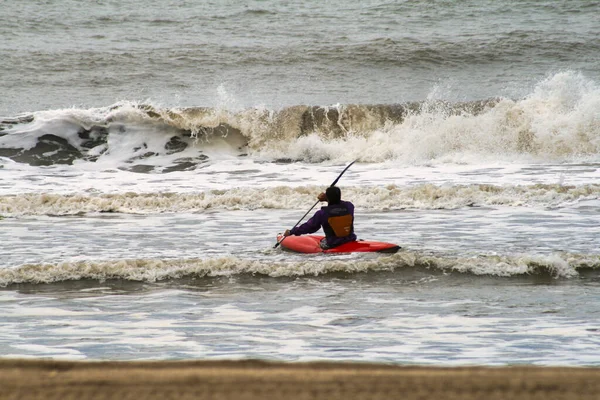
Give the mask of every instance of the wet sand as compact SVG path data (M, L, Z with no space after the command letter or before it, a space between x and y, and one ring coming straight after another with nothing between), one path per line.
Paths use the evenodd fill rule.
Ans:
M256 361L131 362L81 362L42 360L0 360L0 399L176 399L180 400L204 398L221 399L329 399L462 399L600 399L600 368L530 367L459 367L455 368L390 366L377 364L329 363L275 363Z

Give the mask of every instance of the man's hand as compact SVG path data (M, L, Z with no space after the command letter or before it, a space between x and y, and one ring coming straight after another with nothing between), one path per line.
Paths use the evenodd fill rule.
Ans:
M289 229L285 231L283 235L285 237L290 236L291 234Z
M327 201L327 198L326 193L320 193L318 196L318 200L322 202Z

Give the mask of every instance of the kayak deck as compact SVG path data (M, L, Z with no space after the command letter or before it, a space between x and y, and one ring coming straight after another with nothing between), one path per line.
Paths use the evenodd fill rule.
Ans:
M364 252L391 253L396 253L401 247L391 243L360 240L346 243L331 249L323 250L319 244L321 240L324 236L313 235L291 236L286 237L282 243L283 235L278 235L278 241L284 250L302 253L341 253Z

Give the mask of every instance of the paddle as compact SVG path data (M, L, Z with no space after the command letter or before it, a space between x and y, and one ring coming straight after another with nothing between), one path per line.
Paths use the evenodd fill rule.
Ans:
M353 165L357 160L355 160L349 164L339 175L333 182L330 186L331 187L335 186L335 185L346 171L350 168L349 167ZM294 229L312 210L320 201L321 200L317 200L317 201L304 215L294 226L292 229ZM274 248L276 248L285 240L286 236L283 237L283 238L274 245Z

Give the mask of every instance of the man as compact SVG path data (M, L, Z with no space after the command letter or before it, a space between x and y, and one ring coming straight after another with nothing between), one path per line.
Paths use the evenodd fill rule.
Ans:
M355 241L356 237L353 226L354 214L354 206L351 202L341 201L341 191L337 186L332 186L327 188L325 193L318 194L318 201L327 201L328 205L322 208L313 215L306 223L285 232L284 236L308 234L316 232L322 226L325 236L320 243L321 248L325 250L336 247L344 243Z

